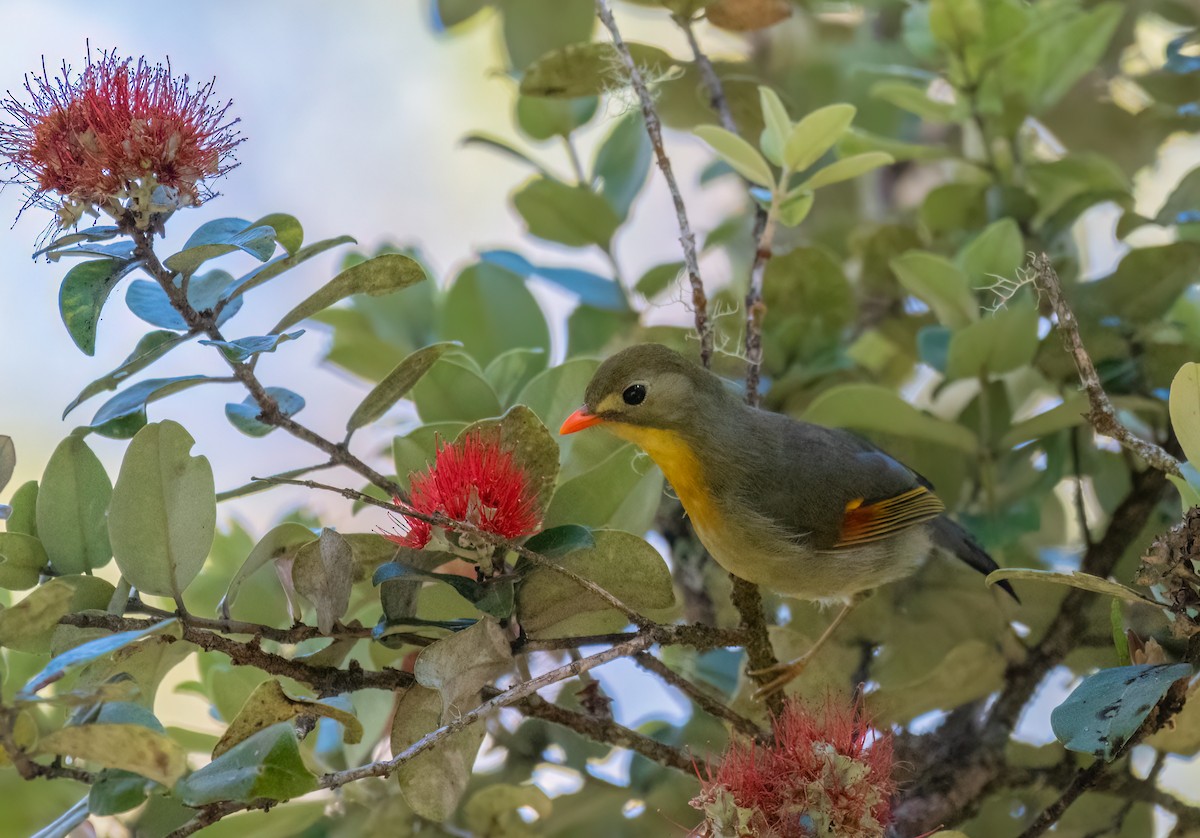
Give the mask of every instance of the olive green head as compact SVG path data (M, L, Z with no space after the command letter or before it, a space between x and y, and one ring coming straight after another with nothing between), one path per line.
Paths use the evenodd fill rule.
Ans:
M641 344L622 350L605 361L597 370L587 388L582 413L599 421L673 430L686 430L696 424L707 420L713 408L732 398L719 378L666 346L655 344Z

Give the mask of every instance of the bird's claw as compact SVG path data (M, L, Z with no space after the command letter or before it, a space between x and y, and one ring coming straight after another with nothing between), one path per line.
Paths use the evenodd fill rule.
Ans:
M762 701L773 694L781 691L793 680L801 674L808 663L810 657L806 655L794 661L777 663L771 666L755 670L748 670L748 674L756 678L772 676L777 676L759 687L752 695L753 700Z

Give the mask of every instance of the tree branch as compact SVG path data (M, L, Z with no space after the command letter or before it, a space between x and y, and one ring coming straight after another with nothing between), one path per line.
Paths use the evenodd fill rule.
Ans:
M388 777L399 767L451 736L502 708L517 704L543 688L575 676L616 659L634 654L647 648L654 643L653 633L645 632L636 635L631 639L601 652L569 663L531 679L524 680L424 736L388 760L379 761L351 769L328 773L318 779L318 788L335 789L353 782L371 777ZM259 800L246 803L223 801L203 807L198 815L171 834L167 838L183 838L227 815L239 811L257 808L268 808L278 801Z
M1142 439L1129 430L1117 417L1115 409L1103 387L1092 360L1084 347L1078 322L1065 297L1060 280L1047 255L1042 253L1033 257L1031 265L1035 287L1046 296L1056 315L1066 349L1073 356L1080 380L1088 396L1091 408L1086 417L1097 431L1116 440L1122 445L1143 459L1146 463L1162 472L1181 476L1179 461L1159 445Z
M686 268L692 292L692 304L696 331L700 340L700 356L702 365L709 368L713 351L712 325L707 312L707 298L699 270L695 237L691 229L684 202L663 143L661 121L656 112L653 99L644 79L622 37L606 0L595 0L597 13L601 21L611 34L614 46L626 68L630 82L639 100L645 125L657 162L666 182L674 203Z
M272 674L285 676L310 686L322 697L368 689L393 691L411 686L416 682L411 673L388 668L380 670L364 670L354 661L345 669L331 666L315 665L262 649L258 636L247 642L237 641L211 630L198 628L189 621L193 619L188 615L181 618L182 639L208 651L217 651L227 656L236 665L251 666ZM147 629L158 624L159 620L121 617L117 615L81 612L66 615L60 620L61 624L90 628L99 628L113 632Z
M753 739L766 742L767 733L751 720L737 713L725 704L711 695L700 686L672 670L666 664L649 652L641 652L633 657L641 667L661 677L664 681L677 689L703 710L713 716L727 722L740 733Z

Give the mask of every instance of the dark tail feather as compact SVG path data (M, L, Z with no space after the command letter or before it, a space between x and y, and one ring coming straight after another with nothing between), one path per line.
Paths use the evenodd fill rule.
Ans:
M949 518L943 515L933 520L931 526L934 544L951 553L973 568L986 575L998 569L998 565L968 531ZM1019 598L1007 580L996 583L1020 604Z

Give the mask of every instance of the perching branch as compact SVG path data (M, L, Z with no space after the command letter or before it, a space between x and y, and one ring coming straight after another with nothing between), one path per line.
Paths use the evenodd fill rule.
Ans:
M1147 464L1167 474L1181 476L1179 461L1162 447L1137 436L1117 418L1115 409L1103 387L1096 369L1083 343L1078 322L1066 299L1058 276L1046 254L1042 253L1032 257L1033 282L1036 288L1045 295L1054 310L1066 349L1073 356L1080 380L1088 396L1091 408L1086 417L1096 431L1117 440L1122 445L1143 459Z
M653 99L644 79L622 37L606 0L595 0L599 18L611 34L614 47L624 63L632 86L639 100L647 133L650 139L658 167L662 172L674 203L686 268L692 291L692 305L696 330L700 340L700 357L704 368L710 366L713 349L712 323L709 318L706 292L700 275L695 237L691 229L684 202L662 139L661 121L655 109Z

